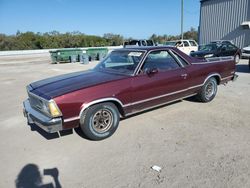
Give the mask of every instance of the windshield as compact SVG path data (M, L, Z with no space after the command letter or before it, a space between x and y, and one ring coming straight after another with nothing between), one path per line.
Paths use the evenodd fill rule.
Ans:
M174 41L169 41L165 43L165 45L170 46L175 46L176 44L176 42Z
M95 68L96 69L103 71L109 71L117 73L124 74L132 75L143 56L145 52L143 51L133 51L127 50L129 51L114 51L109 54L103 61L98 64Z
M204 45L200 46L200 51L212 51L216 50L217 46L216 44L206 44L208 45Z

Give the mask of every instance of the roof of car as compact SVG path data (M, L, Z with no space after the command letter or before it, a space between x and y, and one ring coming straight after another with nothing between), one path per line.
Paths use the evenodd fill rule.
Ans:
M166 41L167 42L172 42L185 41L196 41L193 39L182 39L184 40L180 39L178 40Z
M147 51L161 49L172 49L176 47L166 46L144 46L142 47L130 47L118 49L115 51L125 50L123 51L132 50L143 51Z
M214 40L216 41L211 41L211 43L231 43L232 45L232 41L226 40Z

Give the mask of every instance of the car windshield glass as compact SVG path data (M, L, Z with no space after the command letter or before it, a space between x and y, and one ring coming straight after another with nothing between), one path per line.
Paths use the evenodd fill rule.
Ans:
M150 46L154 46L154 44L152 40L147 40L147 45Z
M196 42L191 40L189 41L191 45L192 46L197 46Z
M209 44L205 45L202 45L200 48L201 51L212 51L216 50L217 46L216 44Z
M96 69L103 71L110 71L116 73L132 75L143 56L145 52L143 51L133 51L127 50L129 51L114 51L109 54L103 61L98 64L95 68Z
M135 40L131 40L133 41L129 41L129 45L139 45L139 41Z
M175 46L176 44L177 43L173 41L169 41L165 43L165 45L170 46Z

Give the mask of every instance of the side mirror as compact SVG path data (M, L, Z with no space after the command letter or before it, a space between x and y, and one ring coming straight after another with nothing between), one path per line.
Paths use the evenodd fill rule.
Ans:
M156 68L146 68L145 71L146 74L149 75L155 74L158 73L158 69Z

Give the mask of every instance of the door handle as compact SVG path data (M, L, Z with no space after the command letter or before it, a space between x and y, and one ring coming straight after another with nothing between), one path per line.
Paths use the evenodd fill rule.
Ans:
M181 78L182 76L185 80L187 76L187 75L188 74L181 74Z

